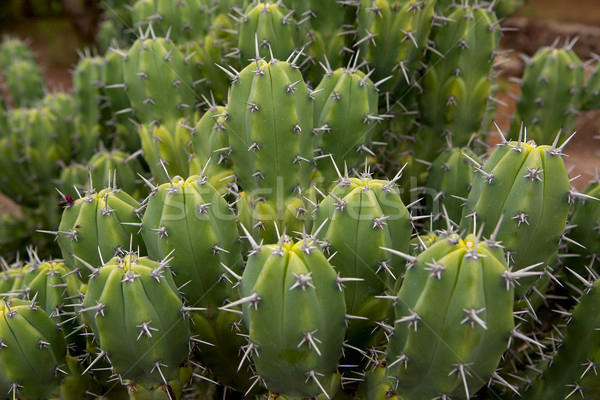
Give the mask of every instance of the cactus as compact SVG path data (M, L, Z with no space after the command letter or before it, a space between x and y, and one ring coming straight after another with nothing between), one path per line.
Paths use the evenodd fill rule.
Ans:
M177 124L171 128L164 126L141 125L138 132L141 140L141 145L144 158L154 178L160 183L170 182L170 176L186 176L200 172L200 166L197 161L193 156L191 144L191 135L193 128L186 119L180 119Z
M235 81L232 85L226 124L234 171L238 178L238 182L246 194L246 199L252 204L264 200L269 208L274 209L275 220L268 223L266 237L273 237L273 222L278 224L280 230L286 229L286 216L289 203L294 205L294 213L298 213L301 201L302 188L308 188L311 176L313 140L312 132L313 120L313 108L308 90L297 67L293 63L281 62L274 59L269 62L258 60L245 68L235 77ZM264 234L254 231L258 237Z
M208 28L210 22L209 18L212 7L206 2L199 0L192 0L176 2L168 0L158 0L154 1L142 0L138 0L134 5L133 22L137 27L144 28L151 26L156 35L160 37L167 37L171 39L176 43L183 43L187 41L194 41L200 39Z
M323 187L328 188L337 177L334 166L329 155L338 163L344 162L349 168L354 168L371 151L365 148L372 136L374 125L379 120L377 108L377 95L376 88L367 76L351 65L346 68L341 68L334 71L327 69L323 78L315 90L314 101L314 122L315 146L322 155L317 161L317 167L324 178Z
M34 61L22 60L15 60L2 72L12 101L15 107L32 107L44 97L45 87L44 77L39 67Z
M244 321L249 330L248 344L245 352L252 355L257 373L271 392L293 397L312 397L322 393L329 397L326 388L335 377L334 373L341 353L345 330L345 314L344 295L335 271L320 250L308 238L295 243L283 236L279 244L260 247L253 242L253 254L249 257L240 288L242 299L225 307L230 307L237 303L243 303Z
M470 231L474 225L483 226L483 236L493 241L499 241L510 254L513 270L520 271L536 263L536 268L529 273L543 270L543 265L553 254L565 230L567 218L573 197L567 172L562 157L562 151L568 140L557 148L558 137L552 146L537 146L533 141L523 142L522 137L516 142L505 141L498 146L483 166L474 161L477 173L474 179L473 186L463 210L460 228ZM537 279L537 275L533 274L521 280L520 285L515 291L517 296L522 296Z
M303 63L307 69L305 75L306 79L315 83L319 81L321 74L319 65L327 65L334 70L344 66L347 54L352 52L347 43L346 32L354 18L355 9L347 4L331 1L307 0L285 0L284 4L290 9L295 10L294 15L302 32L307 30L308 57Z
M455 147L463 147L471 140L471 136L480 131L492 85L491 80L493 58L498 47L500 32L498 22L493 12L481 6L452 6L445 15L448 19L432 31L434 50L429 51L426 60L428 68L423 78L422 88L423 92L419 99L419 105L421 114L420 123L424 125L423 131L418 132L415 153L416 157L422 159L433 159L436 151L445 146L444 136L450 136Z
M172 392L170 381L177 381L180 366L187 361L190 334L187 321L183 314L185 310L172 277L165 264L149 260L134 253L129 253L110 260L91 274L81 311L86 322L90 327L101 349L101 359L105 356L109 359L113 369L126 380L140 384L144 387L155 385L161 385L165 391Z
M407 92L415 90L418 70L420 70L420 62L424 55L433 22L435 0L412 0L404 1L382 0L361 0L357 17L356 33L357 39L354 45L365 58L374 71L373 80L377 82L392 77L382 87L382 91L393 92L400 102L404 104Z
M598 62L599 57L595 60L597 61L596 66L592 74L588 79L583 89L583 109L587 110L592 109L596 109L600 108L600 62Z
M468 157L481 164L481 160L468 148L457 148L451 147L443 150L433 162L429 169L426 188L429 192L426 197L428 213L433 215L434 222L433 226L438 229L446 229L446 216L452 221L458 224L461 218L463 205L470 191L473 182L474 172Z
M582 106L582 100L584 80L584 71L580 59L572 49L574 42L566 44L564 48L546 47L538 50L532 59L526 59L526 66L521 86L521 94L510 132L510 137L516 137L522 125L526 126L528 130L528 136L538 143L543 144L549 144L559 131L572 132L575 126L575 118Z
M260 2L255 5L250 5L239 18L238 46L241 62L245 64L256 58L262 58L270 56L279 59L286 59L298 47L299 33L293 17L293 11L288 9L279 2L275 3L269 2L264 3Z
M600 303L598 281L588 283L588 287L578 304L569 315L569 321L560 346L557 352L553 357L547 368L542 371L541 377L534 381L533 386L522 395L525 400L544 398L550 396L554 398L568 398L576 394L583 396L595 396L600 387L598 378L595 372L596 364L600 361L597 350L599 345L598 340L600 324L598 320Z
M0 351L0 363L3 372L0 377L0 391L4 397L36 399L49 398L58 393L59 380L57 373L64 361L66 350L62 332L57 328L56 323L49 318L41 308L37 307L34 303L22 300L13 299L9 301L0 300L0 340L2 351Z
M208 177L211 184L219 189L226 188L227 182L222 180L233 174L233 167L230 157L231 150L225 126L227 118L227 112L225 107L219 106L210 103L209 108L198 121L191 133L191 140L193 153L199 165L203 166L204 174Z
M15 37L5 35L0 46L0 70L7 71L11 64L19 60L23 60L33 62L35 62L35 58L33 53L29 46L28 42Z
M269 62L258 60L242 70L232 85L226 124L234 169L240 184L244 190L253 194L259 189L269 190L264 195L268 200L280 194L285 198L295 193L298 187L308 187L310 176L312 156L312 106L308 90L300 73L294 65L273 59ZM285 142L286 146L278 145Z
M73 164L62 170L60 178L60 191L64 194L76 198L88 188L90 177L93 183L103 184L124 190L128 194L135 199L141 199L146 194L141 187L137 184L140 179L137 175L143 172L140 162L132 155L127 154L117 150L110 151L104 150L95 154L86 165L78 164Z
M399 257L391 255L380 248L396 248L407 252L412 230L410 216L400 197L394 182L371 179L367 177L350 179L346 178L341 179L327 197L320 202L314 218L313 227L313 234L327 253L333 255L330 261L335 267L341 279L346 279L344 293L348 314L361 318L349 321L348 342L355 347L364 348L375 344L379 338L371 333L378 323L385 320L391 305L388 300L379 296L396 291L404 270L404 261Z
M140 204L125 192L110 187L97 193L93 190L92 181L84 197L71 202L67 201L58 230L52 233L56 235L65 263L69 268L82 270L82 280L86 281L94 269L99 267L126 248L136 249L140 246L144 252L143 244L136 233L140 224L139 215Z
M134 42L124 58L123 74L128 96L137 118L143 124L155 123L168 129L173 129L180 118L188 118L192 116L195 110L194 94L189 67L184 56L172 42L164 38L147 37L152 32L148 32L143 36Z
M130 119L135 117L133 108L126 94L127 87L124 81L123 69L124 65L123 59L126 55L125 51L111 47L107 52L104 58L105 66L103 70L103 75L104 93L106 97L106 101L110 108L110 117L105 124L113 130L108 134L114 142L131 152L137 151L140 147L140 139L134 125Z
M241 273L242 259L235 217L228 204L204 176L192 176L187 179L175 177L172 182L163 184L153 190L147 201L147 206L142 223L142 235L147 246L150 258L160 260L168 256L173 258L171 265L175 281L181 287L185 298L191 305L206 307L214 311L221 306L226 298L232 295L228 282L221 279L221 275L225 272L221 263L237 273ZM203 239L195 235L202 234Z
M587 187L583 192L580 198L575 202L573 212L568 223L572 226L569 232L569 238L571 239L568 244L570 254L581 254L581 256L572 263L571 267L581 275L586 276L587 272L585 266L590 266L590 260L600 255L600 199L600 182L595 178Z
M229 275L238 276L242 274L242 261L241 248L238 238L235 215L227 203L204 176L191 176L185 180L176 176L172 182L164 184L155 189L147 201L147 207L142 223L142 235L147 246L150 258L157 260L168 258L176 282L188 303L199 310L191 313L193 323L191 328L199 350L198 356L201 362L208 367L216 379L223 384L245 392L250 387L252 375L235 369L240 362L238 349L244 342L234 329L238 317L217 309L227 300L238 297L229 280Z
M494 3L493 8L494 6L494 11L499 19L505 18L515 13L526 4L528 0L500 0Z
M221 17L213 23L212 31L206 35L200 40L186 43L186 50L189 55L189 61L192 66L191 71L194 88L197 94L208 96L209 94L215 98L220 102L227 101L229 85L229 81L223 78L223 73L219 66L224 65L237 65L239 62L239 52L231 49L237 39L231 32L234 28L233 24L225 17Z
M510 334L514 326L513 311L514 288L510 283L510 275L501 248L482 242L472 235L462 239L454 234L446 238L437 241L416 257L405 255L411 265L407 271L396 301L394 331L390 338L387 358L390 374L396 382L398 392L410 399L429 399L437 396L467 399L486 383L495 370L503 353L508 347Z

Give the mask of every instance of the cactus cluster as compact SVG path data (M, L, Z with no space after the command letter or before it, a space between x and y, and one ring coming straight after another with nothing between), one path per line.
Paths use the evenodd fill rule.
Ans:
M501 22L521 1L367 0L320 1L314 0L112 0L106 2L98 40L100 54L84 50L74 71L72 92L47 93L33 54L24 42L7 37L0 46L0 69L8 91L0 104L0 191L21 204L23 215L0 217L0 399L127 399L188 400L221 398L411 400L491 398L565 398L597 392L597 336L600 193L597 180L581 193L573 189L563 160L570 138L561 141L579 110L597 107L598 71L590 77L584 91L583 64L573 50L574 42L542 49L528 62L522 82L522 95L508 136L493 148L486 142L495 109L496 67Z

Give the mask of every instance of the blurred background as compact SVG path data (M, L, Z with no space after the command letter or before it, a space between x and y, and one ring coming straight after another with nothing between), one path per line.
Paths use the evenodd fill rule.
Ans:
M50 90L68 90L71 85L71 71L79 57L77 52L87 48L93 53L96 47L96 35L104 13L111 12L106 0L0 0L0 34L7 34L28 40L36 55L38 63L42 66ZM501 128L508 130L510 118L514 113L515 99L519 93L519 86L509 78L522 76L524 64L522 54L531 56L540 47L552 44L558 37L562 41L578 38L574 49L583 61L592 60L592 54L600 54L600 0L530 0L516 15L506 18L502 23L504 30L501 46L508 51L499 57L501 74L498 97L502 102L499 107L496 121ZM595 168L600 168L600 111L585 111L578 116L577 125L578 133L569 148L569 163L573 176L580 174L592 175ZM19 212L9 202L0 201L0 211ZM587 178L573 184L579 188L587 182ZM588 64L588 75L593 69Z

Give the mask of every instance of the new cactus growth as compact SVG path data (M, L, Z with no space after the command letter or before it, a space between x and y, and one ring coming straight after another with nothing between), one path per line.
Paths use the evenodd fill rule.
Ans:
M565 44L565 48L556 48L556 45L540 49L531 59L526 59L526 66L521 86L522 90L514 120L511 127L511 137L516 137L522 126L526 126L528 130L528 136L538 143L549 144L560 130L569 133L573 131L575 124L575 118L582 106L582 99L584 80L584 72L582 64L576 53L571 49L575 42Z
M470 230L474 225L483 227L483 235L490 240L499 242L510 254L512 268L517 271L536 264L535 271L543 271L545 262L552 256L565 230L570 204L574 197L567 172L562 157L562 151L568 140L557 148L558 137L552 146L545 145L537 146L533 141L523 142L521 136L518 142L505 141L498 146L483 166L472 159L476 173L468 200L464 208L460 228ZM532 275L522 280L514 292L519 296L523 295L536 280L538 276Z
M306 238L295 243L284 236L278 244L261 247L253 242L253 253L250 257L242 278L241 289L242 299L225 307L230 307L237 303L243 303L244 321L249 330L248 344L244 354L252 356L257 373L271 392L293 397L310 397L322 394L329 398L326 389L334 376L344 340L346 311L343 289L336 273L323 254L312 241Z
M387 356L388 366L398 392L410 399L430 399L437 396L468 399L485 384L496 368L504 351L508 348L510 334L514 326L513 315L514 289L502 250L498 247L489 245L472 235L462 239L456 235L437 241L416 257L405 255L410 264L395 303L395 313L394 332L391 336Z
M223 189L229 182L221 180L233 175L233 167L230 156L231 150L225 124L228 116L226 108L209 103L209 108L199 120L191 133L192 151L199 165L206 166L204 173L209 179L212 185Z
M433 162L429 169L426 187L428 192L426 197L427 205L427 211L433 215L434 222L433 227L443 229L447 228L446 223L446 216L449 220L458 224L461 220L463 205L471 189L474 173L471 163L467 157L481 164L481 160L468 148L455 148L451 147L443 150Z

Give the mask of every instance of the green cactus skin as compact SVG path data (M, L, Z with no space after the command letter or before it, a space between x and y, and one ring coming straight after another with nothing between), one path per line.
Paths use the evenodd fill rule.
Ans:
M139 199L143 197L147 194L138 184L141 180L137 175L143 173L143 169L139 161L131 155L117 150L109 151L104 150L95 154L86 165L76 164L71 165L63 170L60 177L60 189L63 194L68 194L74 198L78 197L77 192L82 193L88 188L90 175L93 183L104 185L109 185L123 190L135 199Z
M24 272L22 284L24 294L30 299L35 298L38 306L45 311L48 316L58 323L69 319L72 310L65 309L65 304L75 304L81 283L78 278L76 272L67 268L61 261L45 261L41 262L35 259L24 267ZM68 300L65 298L75 296L74 298Z
M2 139L3 145L0 149L0 169L9 189L6 194L12 196L18 203L36 207L42 202L44 197L54 192L54 186L53 179L59 174L59 164L70 160L71 142L70 132L65 132L59 129L56 125L57 120L53 113L46 107L27 109L14 109L8 116L8 122L10 129L10 135Z
M308 57L305 63L308 69L305 74L306 79L315 83L319 81L322 75L319 64L327 65L334 70L343 67L346 61L346 55L350 52L345 33L347 29L355 18L356 11L353 7L334 1L306 0L283 0L288 8L295 10L294 16L298 21L301 31L307 30L308 48Z
M584 83L584 70L578 55L569 46L562 48L546 47L538 50L534 56L527 63L523 77L521 88L521 96L517 105L515 117L511 126L510 136L515 138L523 125L527 127L529 137L540 144L550 144L558 132L562 130L566 133L572 132L575 127L575 118L581 109Z
M327 395L322 393L312 398L315 400L327 400L331 399L342 400L346 399L343 392L340 390L341 386L341 374L335 373L332 377L326 390ZM266 400L301 400L297 398L275 393L270 393Z
M522 395L525 400L548 398L565 399L575 395L593 399L597 398L600 388L600 382L596 372L596 366L600 359L598 352L600 336L600 288L600 284L597 280L586 292L573 310L560 346L548 368L544 370L541 377L534 381L533 386Z
M108 115L103 115L102 106L104 95L103 71L105 67L103 58L97 57L85 56L80 59L73 74L73 94L78 114L78 130L79 134L78 143L78 156L79 160L86 160L93 155L98 145L102 132L101 123L103 119L108 119ZM104 114L108 114L108 109L105 108Z
M432 37L436 51L430 51L425 62L429 66L424 76L422 84L423 92L419 99L419 106L421 114L421 124L431 130L427 135L417 134L417 142L435 151L445 145L444 136L450 136L455 147L463 147L468 143L472 135L480 131L492 88L492 66L494 55L498 47L500 32L498 22L493 12L481 6L456 6L450 8L446 17L450 19L432 31ZM417 158L429 160L435 157L431 151L414 149Z
M210 14L212 6L209 1L195 0L180 1L164 0L148 1L150 0L138 0L133 7L133 22L137 27L145 28L150 25L157 36L163 37L167 37L179 44L189 41L194 41L200 39L206 31L210 23Z
M158 183L162 183L169 182L171 176L189 176L190 174L199 173L200 166L192 156L191 135L193 128L187 120L181 118L176 126L153 126L141 125L139 133L144 158L149 167L151 173Z
M351 278L360 280L345 283L344 293L348 314L369 319L367 320L352 319L349 324L347 339L350 344L363 349L375 344L379 336L372 333L377 323L385 320L391 305L388 299L375 298L386 293L395 293L400 282L405 262L399 256L391 255L379 247L394 248L408 252L412 228L409 214L400 197L394 182L370 179L343 178L324 200L320 203L313 222L313 234L329 254L335 254L330 261L335 267L341 278Z
M559 241L565 230L567 218L570 209L571 189L569 178L562 157L562 147L558 149L554 146L537 146L531 141L526 143L519 142L504 142L497 147L483 166L476 166L478 173L474 179L473 186L463 211L460 229L472 232L475 215L478 228L483 225L483 237L500 241L505 250L509 252L512 260L511 267L517 271L532 265L547 262L555 251ZM519 281L520 285L516 288L515 293L520 298L539 277L531 276ZM544 266L540 264L534 271L542 271Z
M485 384L497 367L503 353L508 347L510 333L514 326L513 315L514 289L506 279L507 267L502 250L497 247L492 247L472 236L461 239L455 234L447 238L439 240L417 257L411 260L411 267L407 270L395 307L396 320L387 355L387 360L391 375L396 380L398 392L410 399L430 399L443 394L459 399L467 399Z
M126 57L126 51L114 48L110 48L106 53L104 57L105 66L103 73L104 92L107 102L110 106L111 117L105 124L113 130L109 134L115 143L122 146L129 152L136 152L140 147L140 139L134 124L129 120L134 117L133 113L133 109L126 93L127 88L124 82L124 73L123 75L124 63L123 58Z
M324 155L330 154L338 165L344 163L349 168L354 168L362 161L367 154L363 149L370 140L374 129L374 124L379 120L377 108L378 95L372 81L363 73L351 67L338 69L334 71L327 70L323 78L315 90L314 101L314 119L315 147ZM317 161L317 167L325 180L323 187L328 188L338 177L331 159L325 156Z
M240 289L242 298L245 325L249 328L249 346L246 351L252 354L256 370L271 392L293 397L312 397L323 393L331 380L336 379L334 374L341 352L345 331L345 313L344 295L335 271L320 250L307 239L294 244L284 236L280 244L254 248L243 274Z
M127 87L127 94L134 110L136 118L143 124L157 123L169 129L174 129L177 122L181 118L188 118L192 116L195 110L194 103L194 95L189 67L183 55L178 49L175 44L163 38L142 38L135 41L127 53L123 66L124 80Z
M191 133L191 139L193 154L199 165L203 166L204 174L209 178L209 182L223 193L229 182L223 179L233 175L233 166L230 159L230 153L231 151L225 125L227 117L227 111L225 107L217 106L213 104L209 108L198 121Z
M354 46L358 48L374 71L373 80L378 81L393 76L390 80L382 86L382 91L393 92L403 104L407 92L415 89L416 72L420 69L420 62L423 58L432 26L434 13L435 0L361 0L357 18L357 40Z
M274 243L278 241L280 235L284 230L289 233L310 231L312 223L310 214L308 214L305 202L302 198L295 196L291 196L282 200L270 201L263 198L251 199L245 192L241 192L236 200L237 212L237 217L240 224L247 228L255 239L267 243Z
M85 197L78 199L64 210L57 234L57 240L66 264L69 268L82 270L82 280L86 282L88 277L91 272L89 267L96 268L103 264L102 260L106 261L114 257L116 252L131 244L132 250L141 247L141 252L145 250L137 232L140 221L139 212L141 205L134 199L126 193L117 189L107 188L97 193L92 189L87 192Z
M181 289L185 298L191 305L205 307L213 311L222 306L226 298L232 295L230 284L220 276L225 272L221 263L240 275L242 268L241 246L239 242L235 215L218 191L201 176L192 176L185 180L176 176L171 183L162 184L149 196L142 224L142 235L147 246L150 259L161 260L168 256L173 258L171 265L175 281L180 286L190 282Z
M594 179L582 193L593 198L582 198L575 202L574 208L569 223L572 227L568 235L569 238L585 247L583 248L573 243L568 243L570 254L580 254L584 257L580 256L577 261L570 265L574 270L583 276L588 275L584 265L590 265L590 258L600 255L600 201L596 200L600 197L600 181Z
M272 57L279 59L286 59L298 46L298 37L299 33L293 16L293 11L287 9L283 4L270 2L263 3L261 2L254 5L250 5L240 19L238 38L238 48L240 52L240 58L244 64L258 57L269 57L272 53ZM259 52L257 56L256 49L257 45Z
M583 109L587 110L596 109L600 109L600 62L597 62L596 66L592 74L588 79L583 89L584 90L583 97Z
M74 141L76 138L76 128L75 121L77 113L75 100L71 94L59 92L49 93L42 99L41 103L42 109L49 109L54 119L50 136L56 140L58 146L60 146L62 155L62 161L66 163L73 157Z
M393 383L388 375L388 373L385 362L381 362L371 369L367 371L365 375L365 380L358 385L357 398L367 400L378 400L383 399L400 400L404 400L403 396L398 395L393 388Z
M10 260L14 259L21 250L31 241L30 236L30 227L28 224L28 220L23 216L16 216L11 214L3 213L0 216L0 248L2 248L3 257ZM2 293L2 289L0 289L0 293Z
M502 19L514 14L528 2L528 0L500 0L494 3L494 11L499 19Z
M429 169L426 187L428 192L426 197L427 205L427 212L434 216L433 229L446 229L447 225L444 213L445 208L448 218L459 225L461 219L464 201L468 196L471 188L474 176L474 172L470 162L463 154L463 153L480 164L481 160L469 148L459 148L451 147L443 150L433 162Z
M3 299L8 297L17 290L21 289L24 275L24 267L21 262L17 262L11 265L6 265L5 262L1 262L2 270L0 273L0 295Z
M34 61L22 60L16 60L3 70L3 74L12 102L15 107L28 107L33 106L44 97L46 87L43 75L40 68Z
M220 383L245 392L251 385L251 375L245 370L237 372L237 366L241 361L240 347L245 342L235 329L238 316L217 309L225 304L226 299L236 299L238 295L227 278L231 270L235 277L241 275L243 262L235 215L219 192L203 176L192 176L185 180L176 176L172 182L159 186L148 199L147 206L142 223L142 235L147 246L150 258L157 260L171 258L170 265L176 282L188 303L193 307L207 309L191 313L193 323L191 327L199 350L198 357Z
M59 367L63 364L66 350L63 334L57 327L55 322L48 317L42 309L27 301L14 299L8 302L0 300L0 353L0 364L2 371L0 378L0 388L3 398L45 399L58 392L59 379L56 374Z
M235 65L239 64L239 53L230 49L237 38L229 32L235 28L227 18L223 17L214 23L220 28L213 29L213 31L197 41L186 43L186 51L190 56L191 72L195 91L199 94L207 96L212 95L219 102L226 102L229 88L229 81L223 78L223 71L218 67L224 65Z
M297 186L308 187L312 165L312 152L313 144L312 131L313 105L310 99L308 90L299 71L291 64L274 60L270 62L259 60L243 69L236 81L232 84L226 124L230 145L232 149L231 158L240 184L245 191L254 194L254 190L263 188L269 190L263 195L268 199L281 194L284 198L293 194Z
M186 362L188 355L188 343L190 339L190 333L182 302L170 272L165 265L131 253L113 258L91 275L81 311L86 322L90 327L102 351L110 361L114 371L127 380L144 385L161 385L177 378L179 366Z
M4 36L1 44L0 45L0 70L7 71L11 64L19 60L24 60L26 61L35 62L35 57L27 42L16 37Z
M301 188L308 188L311 176L313 154L313 105L301 74L293 63L281 62L274 59L267 63L263 59L249 65L236 77L231 89L226 125L231 151L231 157L238 180L249 201L256 202L263 199L275 209L280 231L286 229L284 222L285 206L294 195L300 200Z

